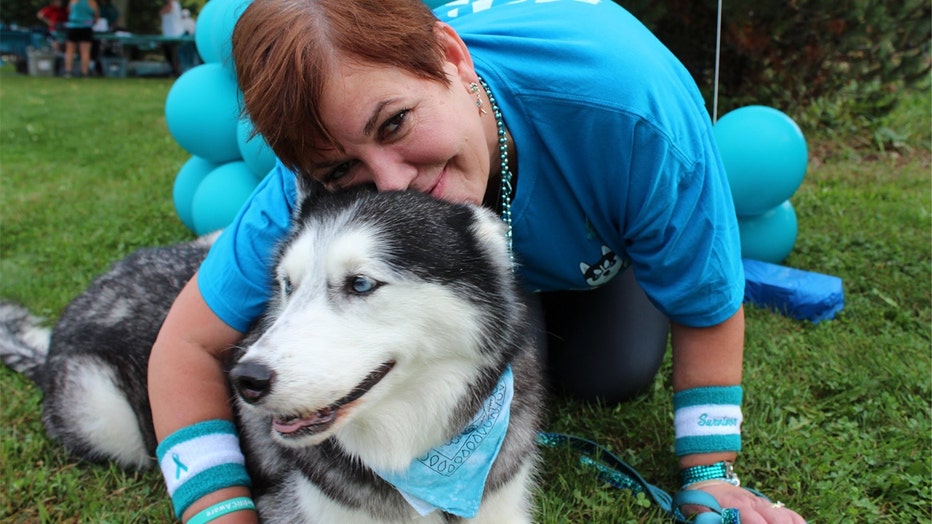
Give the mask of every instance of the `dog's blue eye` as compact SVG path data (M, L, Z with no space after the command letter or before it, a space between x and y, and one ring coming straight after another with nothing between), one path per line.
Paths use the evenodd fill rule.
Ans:
M282 292L286 297L291 295L293 290L293 286L290 278L286 276L281 279L281 286Z
M350 289L355 293L360 294L368 294L375 290L378 286L378 282L364 275L358 275L350 278L349 285Z

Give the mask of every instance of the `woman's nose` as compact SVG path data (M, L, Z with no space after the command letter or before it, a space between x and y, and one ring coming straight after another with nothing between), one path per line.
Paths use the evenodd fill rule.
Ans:
M370 174L371 182L374 183L378 191L401 190L406 190L410 188L417 175L417 169L413 166L391 155L383 155L375 155L366 162Z

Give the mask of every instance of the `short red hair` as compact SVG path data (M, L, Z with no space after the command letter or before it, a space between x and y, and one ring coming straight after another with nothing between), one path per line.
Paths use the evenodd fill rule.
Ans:
M364 62L398 67L416 76L449 84L443 69L444 51L434 32L437 19L421 0L254 0L239 18L233 33L233 55L238 83L243 95L244 115L250 118L256 132L262 135L285 166L300 174L310 173L311 153L322 148L338 146L322 121L318 104L326 78L338 60L354 59Z

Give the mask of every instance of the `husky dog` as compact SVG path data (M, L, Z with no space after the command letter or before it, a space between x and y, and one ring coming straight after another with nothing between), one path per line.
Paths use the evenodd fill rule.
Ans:
M152 465L156 443L148 397L146 376L149 351L175 298L200 265L217 234L174 246L140 249L119 261L91 284L87 290L68 304L53 329L44 328L42 320L15 304L0 302L0 356L7 366L26 375L44 392L43 421L50 437L61 442L72 455L97 462L112 460L127 468L144 468Z
M303 200L293 220L292 231L278 248L269 310L240 347L231 351L228 376L236 393L237 423L262 522L530 522L536 451L535 439L542 417L542 377L527 310L514 279L502 222L492 212L473 206L445 203L418 193L357 191L335 194L315 190ZM7 365L30 376L44 392L44 420L49 434L77 456L97 461L110 459L132 468L152 465L155 443L146 389L147 355L171 302L205 256L209 240L140 252L120 261L66 308L50 336L26 310L7 303L0 308L0 354ZM479 493L472 510L458 510L461 501L447 502L471 491Z

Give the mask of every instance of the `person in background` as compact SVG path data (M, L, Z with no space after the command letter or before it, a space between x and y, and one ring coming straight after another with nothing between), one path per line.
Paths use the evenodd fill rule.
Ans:
M69 14L65 25L67 36L64 59L65 78L71 77L74 56L76 48L80 57L80 68L82 77L87 77L89 73L93 41L93 27L99 17L99 7L95 0L70 0L68 10Z
M100 0L100 16L107 20L108 30L113 31L117 29L119 16L119 10L113 5L112 0Z
M181 13L183 32L185 34L193 36L195 34L196 26L196 21L191 16L190 10L186 9L182 9Z
M68 11L63 5L62 0L50 0L48 4L42 8L37 13L37 18L47 25L50 38L49 39L52 49L57 52L61 50L56 36L58 32L62 30L64 24L67 20L68 16Z
M166 0L160 10L162 35L166 37L176 37L181 36L184 32L184 28L182 18L182 10L178 0ZM173 75L177 76L180 74L179 59L176 44L169 42L164 42L163 48L166 61L171 65Z
M200 59L194 41L187 41L180 44L177 49L177 53L180 73L184 73L188 69L200 63ZM190 9L182 9L181 14L182 19L183 35L194 37L196 29L196 20L191 17Z
M179 36L183 33L184 29L182 22L182 9L178 0L166 0L160 11L162 35L164 36L175 37Z

